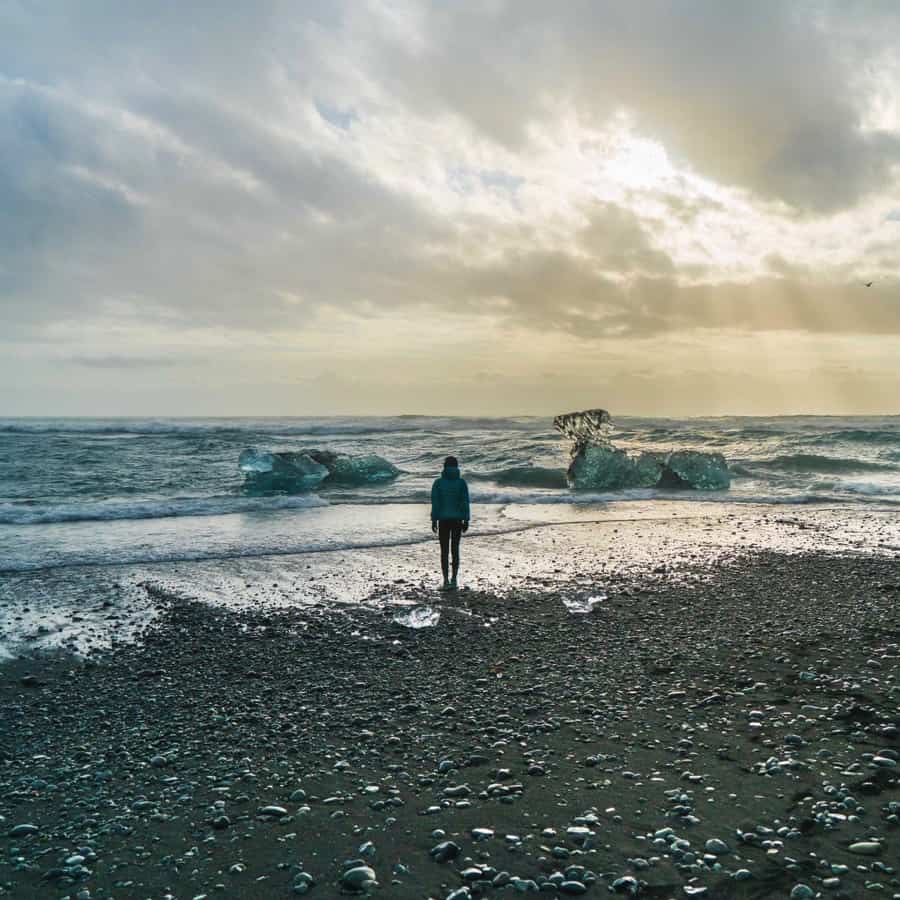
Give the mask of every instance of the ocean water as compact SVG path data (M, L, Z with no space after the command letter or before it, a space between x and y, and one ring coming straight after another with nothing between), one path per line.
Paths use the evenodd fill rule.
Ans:
M261 556L346 547L384 546L414 541L427 534L427 504L431 484L448 452L459 456L474 504L473 523L483 531L515 528L516 507L567 504L586 505L637 500L664 503L670 500L840 504L900 507L900 417L835 418L831 417L667 419L616 418L613 444L629 451L699 450L724 454L733 479L729 491L615 490L572 490L564 485L571 443L555 431L549 418L445 418L404 416L392 418L139 419L0 419L0 573L21 572L60 567ZM374 454L397 466L400 476L384 483L325 483L313 488L261 482L239 472L238 457L248 447L263 451L331 450L357 457ZM529 521L540 517L540 509L529 511Z
M530 572L554 578L560 570L550 553L555 539L543 540L533 528L544 523L632 517L640 522L671 516L708 519L750 503L848 508L862 513L860 532L847 537L855 548L867 544L871 511L883 522L900 518L900 417L812 418L616 419L613 445L632 452L686 450L723 453L733 478L728 491L640 489L573 490L565 485L571 447L546 418L465 419L407 416L392 418L141 419L0 419L0 655L59 645L85 654L137 635L156 613L158 599L165 596L228 604L371 602L378 584L433 584L437 559L429 526L429 488L447 454L456 454L469 483L473 512L471 535L506 534L528 540L525 562ZM271 452L311 449L346 454L363 466L356 476L304 486L241 473L238 458L250 447L256 463ZM514 540L466 544L463 582L493 589L522 569ZM373 455L398 468L397 478L373 483L365 476L384 467ZM637 545L626 552L635 565L648 565L654 548ZM702 542L707 532L685 520L681 535Z

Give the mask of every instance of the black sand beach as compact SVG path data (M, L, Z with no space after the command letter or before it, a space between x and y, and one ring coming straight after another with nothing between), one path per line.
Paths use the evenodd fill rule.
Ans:
M130 898L340 896L362 891L389 898L459 898L539 892L547 896L733 897L900 896L900 613L900 569L895 548L883 544L879 554L747 547L729 554L661 552L655 565L617 566L583 553L573 567L493 591L473 589L443 598L408 580L382 581L374 592L440 609L438 626L415 630L394 623L397 608L369 605L227 608L164 596L144 640L83 658L50 654L9 662L0 675L0 894L15 897ZM574 616L562 601L602 595L590 612ZM546 530L560 554L567 530Z

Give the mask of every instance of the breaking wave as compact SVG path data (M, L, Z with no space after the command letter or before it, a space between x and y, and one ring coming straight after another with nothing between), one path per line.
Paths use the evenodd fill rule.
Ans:
M799 472L826 473L846 473L870 471L890 471L896 468L888 463L877 462L857 459L800 453L796 454L780 455L768 460L762 460L753 464L758 467L795 473Z
M209 516L329 506L328 501L316 496L254 498L227 496L220 497L176 498L169 501L104 501L41 505L26 503L0 503L0 524L13 525L32 525L97 521L136 520L162 518Z

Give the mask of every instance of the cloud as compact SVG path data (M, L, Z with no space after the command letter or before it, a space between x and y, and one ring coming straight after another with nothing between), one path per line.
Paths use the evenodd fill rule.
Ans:
M536 253L509 258L491 266L467 270L458 291L468 296L472 310L490 301L513 324L526 324L537 329L561 329L586 340L591 337L644 338L669 333L727 330L747 334L766 332L803 332L815 334L870 335L900 335L900 282L895 278L866 290L861 282L833 284L810 276L762 277L749 282L685 284L666 272L666 265L660 264L656 271L632 269L636 276L620 282L597 270L592 259L558 253ZM651 260L659 262L655 254L648 255Z
M378 80L420 113L439 108L466 118L476 129L506 144L522 146L532 130L554 120L554 112L563 106L585 120L600 124L621 109L633 117L639 128L708 176L812 212L825 212L850 205L868 192L888 183L891 165L900 160L898 134L863 128L871 86L864 77L866 59L859 55L891 46L886 34L880 47L852 42L846 31L857 28L858 4L724 4L708 0L694 0L686 6L659 0L629 6L577 0L553 7L537 0L486 4L417 4L418 41L403 43L394 33L375 30L374 58Z
M610 342L784 333L835 337L898 334L897 253L887 232L900 207L899 18L892 4L823 2L757 5L651 0L633 7L576 0L554 6L535 0L444 3L423 1L157 5L153 9L89 0L74 7L13 2L6 6L0 36L0 304L4 346L28 347L33 361L67 358L81 369L155 370L167 365L172 345L226 348L232 358L280 359L277 381L294 377L289 351L326 368L354 353L409 361L411 377L424 375L438 325L468 355L491 354L481 335L503 342L513 333L526 349L554 333L569 348Z

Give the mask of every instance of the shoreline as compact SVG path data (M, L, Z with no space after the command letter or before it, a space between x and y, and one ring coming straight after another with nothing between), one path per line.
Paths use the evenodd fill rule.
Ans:
M155 619L161 599L194 600L235 609L264 605L275 608L316 605L341 609L348 605L395 606L418 602L438 585L436 537L420 524L427 518L427 507L412 512L403 508L404 521L416 530L418 540L389 547L334 548L269 555L245 555L201 561L165 561L43 569L0 576L0 659L59 648L91 658L123 642L137 640ZM839 508L784 511L780 507L703 503L671 501L663 511L656 504L631 503L597 509L516 507L514 528L501 533L476 526L463 541L462 588L504 596L539 586L543 591L583 575L601 579L627 573L637 582L661 563L675 569L704 560L709 567L757 552L774 551L788 554L816 552L895 558L900 554L900 517L884 511ZM386 521L395 522L396 509L365 508L370 517L355 523L360 531L377 535ZM70 543L90 540L90 533L76 528L60 539ZM246 535L255 526L250 522L229 523ZM291 521L290 529L304 528L304 518Z
M662 561L652 570L598 568L598 557L545 586L538 577L506 592L471 590L443 599L411 582L393 587L405 603L424 602L442 612L436 627L411 631L392 622L397 608L370 605L225 608L188 600L166 599L139 644L122 644L87 661L50 656L0 665L2 757L0 832L35 824L35 835L4 839L0 891L11 896L194 897L342 896L348 860L373 869L380 886L372 895L395 898L511 896L542 884L548 897L640 888L639 896L786 897L797 884L852 898L878 882L889 895L900 893L898 861L897 765L900 692L897 559L809 552L791 555L751 549L732 558ZM601 593L608 596L586 615L569 614L563 600ZM41 684L27 687L19 680L29 666ZM872 857L847 848L875 843Z

